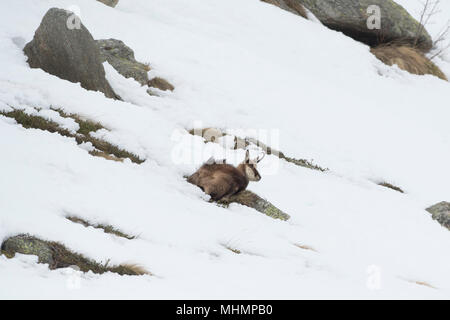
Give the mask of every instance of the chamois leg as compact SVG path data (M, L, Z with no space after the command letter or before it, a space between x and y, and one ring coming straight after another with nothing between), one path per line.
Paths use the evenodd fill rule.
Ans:
M231 197L240 192L241 191L238 186L234 186L230 191L223 195L223 198L222 196L221 201L227 202L231 202Z
M211 187L206 187L204 191L211 197L211 200L215 201L219 201L220 199L224 197L225 193L222 189L215 186L209 186Z

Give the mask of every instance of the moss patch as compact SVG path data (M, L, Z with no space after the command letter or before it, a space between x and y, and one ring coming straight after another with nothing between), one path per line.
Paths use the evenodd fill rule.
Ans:
M91 132L95 132L99 130L104 128L100 123L87 120L83 120L76 116L72 118L78 123L80 127L78 131L77 130L78 133L86 136L90 134Z
M131 153L107 142L103 140L95 138L91 136L82 136L80 135L75 137L78 144L90 142L97 149L106 154L113 155L117 158L123 159L128 158L133 162L139 164L140 164L146 161L141 159L136 155ZM92 155L98 155L96 152Z
M66 218L71 221L82 225L86 227L93 227L97 229L101 229L106 233L110 234L130 240L136 239L136 236L131 236L110 225L100 224L95 224L91 223L84 219L74 216L67 216Z
M293 158L287 156L282 152L270 147L258 140L253 138L240 138L235 136L235 142L234 149L246 149L250 145L257 146L263 150L269 155L273 155L281 159L293 164L310 169L319 171L324 172L329 170L328 168L324 168L318 165L314 164L312 160L301 159L297 159ZM212 142L217 143L217 139L226 135L222 130L215 128L205 128L203 129L192 129L188 131L191 135L195 135L200 136L204 138L206 142Z
M28 255L37 255L39 263L48 264L51 270L76 266L83 272L87 272L91 271L97 274L102 274L108 272L112 272L121 275L136 275L151 274L142 268L137 268L137 266L124 264L116 266L109 266L109 262L103 263L99 263L83 256L68 249L63 245L57 242L45 241L29 235L19 235L6 239L2 244L1 249L8 256L13 256L17 253Z
M100 123L85 119L82 119L79 115L66 113L62 110L53 108L51 109L59 113L62 117L66 118L70 118L74 120L79 126L77 133L83 135L88 135L92 132L93 132L97 131L101 129L106 129Z
M73 135L67 130L62 128L56 123L50 120L47 120L39 116L31 115L27 114L22 110L14 110L9 112L0 112L1 115L11 118L15 119L17 123L21 124L24 128L29 129L38 129L50 132L55 134L55 132L67 137L71 137Z

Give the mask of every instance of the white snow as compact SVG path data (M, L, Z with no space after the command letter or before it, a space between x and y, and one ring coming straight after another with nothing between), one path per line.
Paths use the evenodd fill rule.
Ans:
M450 290L449 266L450 232L431 219L425 208L439 201L449 201L450 173L449 83L430 76L416 76L384 65L371 55L368 47L338 33L256 0L121 0L114 9L92 0L76 1L83 21L95 38L119 38L134 50L137 60L151 63L153 75L163 76L177 87L174 92L152 97L133 80L123 78L106 62L107 79L125 102L115 101L37 69L30 69L21 48L30 41L45 12L51 7L70 8L74 2L69 0L0 1L0 110L27 109L76 131L75 123L63 122L50 108L58 108L101 123L107 128L94 134L148 160L140 165L110 161L88 155L89 145L77 146L75 140L39 130L27 129L0 115L0 241L22 232L58 242L93 259L114 264L129 262L141 264L155 275L138 277L82 274L67 269L51 271L34 258L20 255L10 260L0 256L0 298L415 298L449 298ZM267 155L261 164L262 180L248 187L293 217L287 222L274 220L248 208L232 204L228 210L206 201L209 197L183 179L213 154L220 159L225 150L217 144L204 144L202 138L190 136L185 129L196 127L217 127L254 136L258 132L273 132L277 138L257 137L292 157L310 159L331 171L324 173L302 168ZM139 238L129 241L67 220L65 215L79 216L91 222L110 224ZM243 160L244 150L226 150L225 155L232 164ZM405 189L405 195L375 184L384 180ZM310 246L317 251L299 249L293 244ZM442 69L450 71L450 63L442 60ZM226 246L240 250L240 256L228 250ZM448 20L450 9L438 19ZM414 283L427 282L436 289Z

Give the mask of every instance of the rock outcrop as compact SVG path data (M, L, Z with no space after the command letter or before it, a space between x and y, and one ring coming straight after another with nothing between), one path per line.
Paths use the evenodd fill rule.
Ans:
M358 41L374 46L384 43L394 42L411 45L419 48L424 51L430 50L432 46L432 40L430 36L412 16L401 6L391 0L295 0L302 4L309 10L326 26L334 30L340 31ZM367 12L369 7L374 5L378 6L381 10L380 14L381 18L381 29L368 29L367 22L371 14Z
M50 244L36 238L26 235L22 235L18 236L12 237L4 241L1 247L2 252L11 257L18 253L28 255L34 255L38 257L38 263L48 264L51 269L54 265L56 269L55 261L53 257L54 254Z
M450 202L447 202L443 201L426 209L428 212L432 214L432 218L437 221L443 226L450 230Z
M96 0L103 3L106 5L111 6L109 7L114 7L118 4L119 0Z
M102 62L106 61L118 71L122 75L127 78L133 78L142 85L147 85L149 81L148 72L150 70L149 66L143 63L136 61L134 51L123 42L121 40L113 39L106 39L102 40L97 40L96 42L101 54Z
M282 9L303 17L306 18L308 17L305 9L299 0L260 0L262 1L279 7Z
M232 196L227 199L223 199L219 201L219 204L225 205L227 206L232 203L237 203L254 209L272 218L281 220L286 221L290 219L290 216L282 211L276 207L271 203L252 192L248 190L245 190L241 192Z
M84 89L103 92L107 97L119 99L105 78L105 71L101 61L100 54L96 44L92 36L74 13L62 9L52 8L47 12L35 33L33 40L25 46L24 52L28 58L29 65L33 68L40 68L45 71L60 78L76 83L80 83Z

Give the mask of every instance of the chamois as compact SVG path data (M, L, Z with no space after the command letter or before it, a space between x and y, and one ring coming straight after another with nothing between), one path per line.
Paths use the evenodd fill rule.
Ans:
M236 167L225 163L221 164L214 163L210 164L209 161L201 166L198 170L187 179L187 181L201 188L206 194L210 195L213 201L217 201L227 197L229 197L246 189L250 181L258 181L262 178L256 168L258 162L259 162L264 158L265 154L259 157L255 160L250 160L249 150L247 150L244 162L243 162Z

